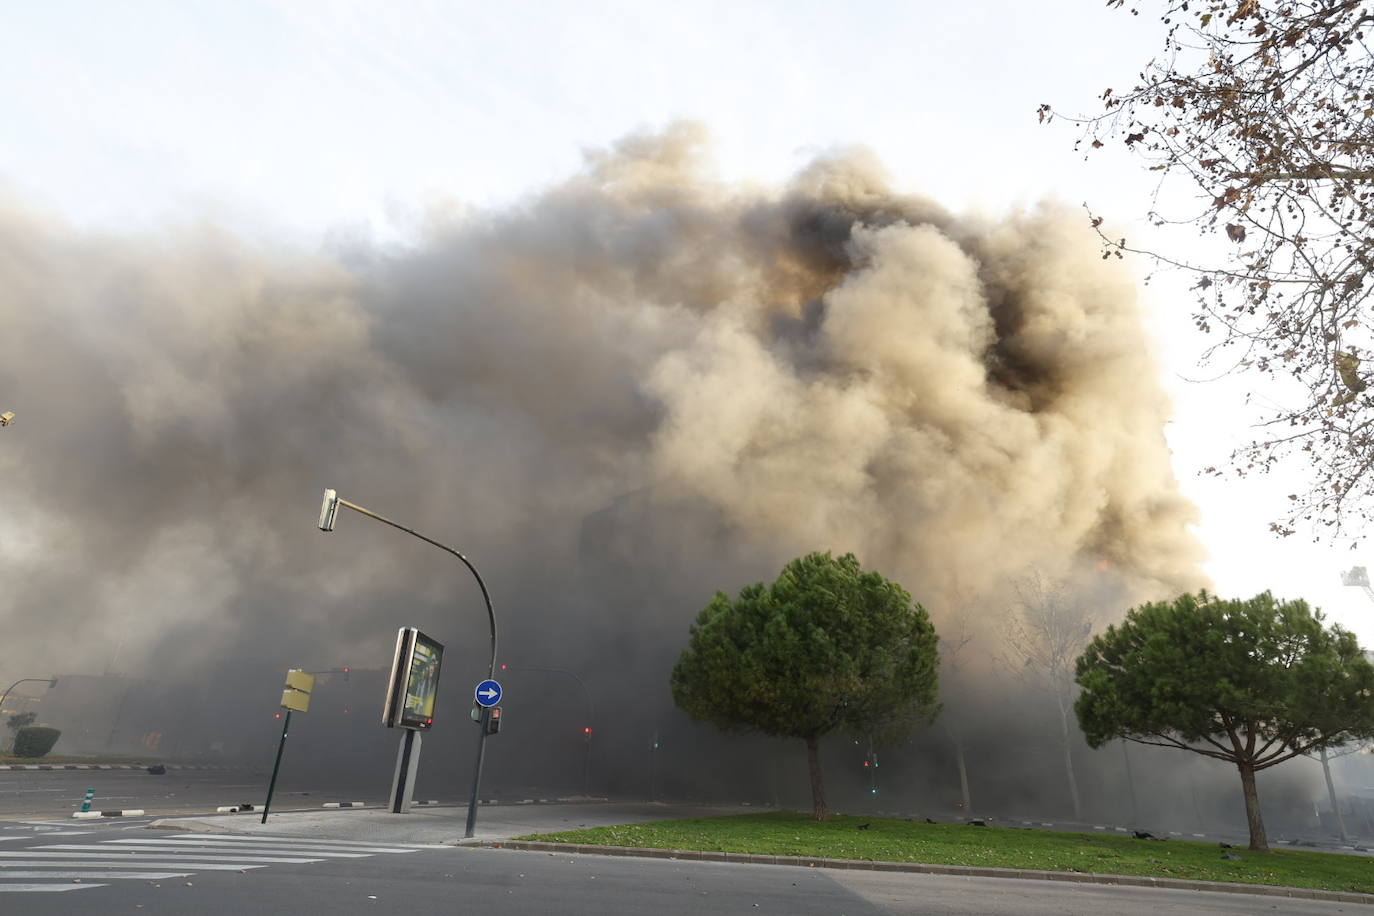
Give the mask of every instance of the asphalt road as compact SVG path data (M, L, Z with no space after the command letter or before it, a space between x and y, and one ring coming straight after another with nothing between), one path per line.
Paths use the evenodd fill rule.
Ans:
M1357 905L1186 891L1062 884L1054 882L837 871L824 869L540 853L473 847L446 847L282 837L232 837L164 831L102 821L87 829L65 824L0 824L0 912L23 912L28 916L123 913L158 914L289 914L470 913L488 916L643 916L693 916L705 913L849 916L971 914L1160 916L1164 914L1332 914L1365 911Z
M402 907L419 906L442 912L497 914L673 915L677 913L904 914L1137 914L1374 913L1364 906L1243 895L995 879L543 853L443 845L458 842L464 805L424 810L403 821L376 809L325 811L324 801L383 802L382 793L351 788L278 791L273 811L301 810L258 827L256 815L183 821L180 832L148 828L155 818L211 812L218 806L261 799L267 779L251 771L171 770L159 777L140 770L0 771L0 912L53 913L355 913L400 912ZM652 805L484 805L478 833L508 836L592 824L717 813ZM87 787L97 788L96 809L143 808L145 817L92 820L71 819Z

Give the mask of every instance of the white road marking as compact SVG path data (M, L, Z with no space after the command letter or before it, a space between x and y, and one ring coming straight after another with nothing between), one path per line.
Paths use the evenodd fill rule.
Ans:
M90 836L94 831L63 831L42 823L26 828L33 833L3 836L0 840L28 839L24 849L15 852L13 845L0 850L0 892L55 892L109 886L98 882L118 879L156 881L192 876L199 871L246 871L270 864L312 864L328 860L370 857L377 854L404 854L426 849L450 848L439 844L379 844L360 841L212 834L131 837L80 844L52 844L48 839L71 834ZM48 879L46 884L32 879ZM82 883L93 878L98 883Z
M344 848L379 845L363 841L333 840L317 840L299 837L280 837L225 834L199 834L189 833L180 835L179 839L203 839L223 841L282 844L287 845L297 845L303 843L317 844L324 846ZM401 849L452 849L453 847L440 844L385 843L380 845Z
M14 862L8 861L12 854L0 854L0 876L4 875L12 868L102 868L127 869L131 867L158 869L170 869L193 868L197 871L230 871L261 868L263 865L249 864L234 864L170 861L146 861L125 856L112 859L100 859L72 858L55 861L37 861L29 859Z
M132 879L165 880L178 877L189 877L195 873L191 871L171 872L113 871L7 871L0 871L0 880L7 880L11 878L43 878L84 879L89 878L112 879Z
M44 838L62 836L87 836L94 835L97 831L89 830L53 830L51 831L43 831L37 835ZM3 837L2 839L15 839L15 837Z
M179 855L185 853L195 857L200 856L200 850L211 853L224 853L239 849L254 853L268 852L275 853L286 851L276 847L263 847L251 848L230 844L191 844L172 841L142 841L119 840L103 842L100 846L111 844L127 844L110 852L117 854L125 850L143 852L175 853ZM312 849L307 854L320 858L363 858L372 855L366 852L317 851ZM90 850L92 845L66 844L55 844L32 848L39 849Z
M1 854L5 859L24 858L49 858L78 859L85 857L111 859L123 858L127 861L133 860L137 854L131 853L121 857L116 851L110 851L85 853L77 852L59 852L7 851ZM199 861L216 862L253 862L294 864L315 863L325 860L318 858L215 855L192 855L185 858ZM91 849L87 846L75 848ZM166 849L158 852L167 853Z
M279 844L267 844L214 840L166 840L123 839L102 841L102 845L108 844L142 848L154 847L183 849L213 847L229 849L255 849L259 851L278 852L284 848ZM316 854L347 857L364 857L371 854L385 853L394 854L406 854L420 851L416 849L379 846L334 846L321 843L303 841L288 847Z

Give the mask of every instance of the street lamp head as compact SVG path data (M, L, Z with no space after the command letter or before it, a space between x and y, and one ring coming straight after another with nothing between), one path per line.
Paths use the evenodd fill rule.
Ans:
M6 411L0 414L0 426L7 426L12 424L15 416L13 412L9 411Z
M1367 587L1370 585L1370 581L1367 568L1362 566L1354 566L1350 571L1340 573L1343 586Z
M321 531L328 532L333 530L339 502L337 492L333 489L325 489L318 526Z

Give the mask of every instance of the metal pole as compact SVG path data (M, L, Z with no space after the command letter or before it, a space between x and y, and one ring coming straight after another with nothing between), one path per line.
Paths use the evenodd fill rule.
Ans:
M483 707L478 721L480 734L476 761L465 831L465 839L474 837L480 782L484 759L485 742L489 728L491 713L490 707Z
M590 798L589 783L589 779L591 752L592 732L585 732L584 778L584 798Z
M260 823L265 824L269 810L287 737L292 710L288 708L284 720L282 732L272 774L270 779L268 791Z
M471 572L480 588L489 617L491 648L488 679L494 679L496 667L497 641L497 630L494 611L487 587L473 564L459 551L430 538L396 522L348 501L338 497L338 503L362 514L409 534L458 558Z
M490 644L489 679L495 678L497 651L497 628L493 607L487 587L473 564L459 551L419 533L412 529L336 496L337 503L411 535L454 556L462 562L474 576L481 591L489 618L490 630ZM465 838L472 838L474 834L477 804L489 713L484 711L481 721L477 760L467 820Z
M27 682L45 681L51 684L54 680L50 678L23 678L13 683L7 687L3 694L0 694L0 709L2 709L5 701L13 689L20 684Z
M392 813L410 813L414 790L414 777L417 773L419 756L422 740L418 729L405 728L398 752L396 773L394 778L390 808Z
M656 776L657 756L659 748L659 734L656 729L653 734L653 738L650 750L650 799L651 803L657 801L656 782Z

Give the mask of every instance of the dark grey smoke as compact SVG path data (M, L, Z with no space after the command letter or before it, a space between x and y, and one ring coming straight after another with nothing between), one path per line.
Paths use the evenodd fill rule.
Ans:
M395 626L417 623L453 648L444 684L455 719L483 662L486 628L477 590L451 557L347 512L328 537L313 528L323 487L461 547L490 579L507 661L575 669L626 700L627 754L639 755L669 711L665 676L692 616L714 590L772 577L788 557L811 550L849 551L908 586L944 627L963 615L988 644L1018 578L1032 568L1118 602L1101 615L1201 584L1192 508L1177 490L1161 430L1168 412L1138 317L1131 277L1102 260L1078 216L1049 205L995 219L955 217L927 199L893 192L870 155L856 150L819 158L782 190L726 185L712 178L700 128L685 123L590 156L581 173L507 211L476 214L430 229L409 248L317 254L264 250L205 225L176 226L157 238L78 233L12 202L0 214L0 400L19 420L0 434L1 673L107 672L224 684L201 702L244 705L249 669L386 665ZM530 681L525 690L566 694L571 686Z

